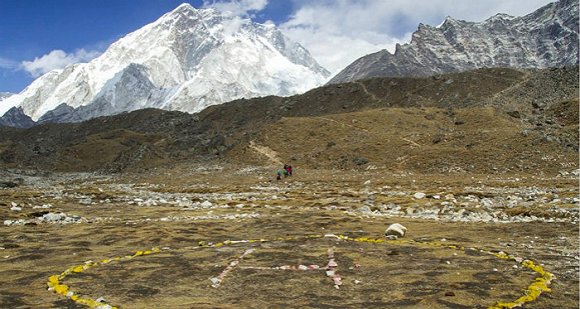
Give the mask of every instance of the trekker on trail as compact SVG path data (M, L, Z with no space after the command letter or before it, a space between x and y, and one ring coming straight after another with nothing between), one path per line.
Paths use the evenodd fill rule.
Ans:
M292 166L288 164L284 164L283 169L284 170L278 170L277 173L277 180L281 180L282 173L285 176L283 177L292 176L293 171Z

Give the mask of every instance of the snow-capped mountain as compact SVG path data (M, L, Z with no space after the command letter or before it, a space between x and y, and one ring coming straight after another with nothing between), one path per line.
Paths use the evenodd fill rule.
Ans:
M468 22L447 17L441 26L436 27L420 24L417 31L412 34L411 43L396 46L396 52L392 54L385 50L359 58L331 79L328 83L338 83L379 76L389 77L424 76L489 67L543 68L578 64L579 5L577 0L562 0L549 4L524 17L515 17L504 14L498 14L482 22Z
M35 121L50 111L57 109L44 118L53 121L76 121L149 107L190 112L197 112L210 105L218 104L243 97L247 98L268 95L285 96L304 92L325 82L329 73L317 63L303 47L287 38L273 24L260 24L219 12L213 9L196 9L188 4L183 4L155 21L122 38L110 46L102 55L87 63L75 64L60 70L51 71L32 82L24 91L3 100L0 105L0 116L13 106L19 107Z
M0 101L2 101L2 100L11 96L15 94L7 92L0 92Z

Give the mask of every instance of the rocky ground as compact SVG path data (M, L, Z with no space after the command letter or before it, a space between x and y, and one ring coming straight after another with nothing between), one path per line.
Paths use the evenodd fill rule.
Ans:
M577 308L579 295L578 208L578 170L563 170L559 175L505 174L422 174L385 172L379 169L338 171L297 168L295 175L279 181L273 180L273 168L247 167L236 169L228 165L216 164L208 166L183 165L175 168L123 175L71 174L3 171L0 193L0 282L0 308L73 308L117 306L121 308L237 308L241 307L380 308L487 308L499 302L514 303L525 298L525 308ZM534 293L534 284L541 275L527 266L526 258L555 276L550 283L551 292ZM396 240L387 240L384 230L395 221L407 227L407 235Z

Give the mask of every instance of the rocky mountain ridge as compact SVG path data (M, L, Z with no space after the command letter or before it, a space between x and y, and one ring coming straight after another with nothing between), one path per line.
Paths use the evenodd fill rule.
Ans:
M234 99L270 95L285 96L303 92L323 83L330 73L317 64L305 48L285 37L273 24L259 24L210 9L196 9L188 4L184 4L151 23L113 43L102 55L87 63L75 64L60 70L54 70L37 79L23 91L0 101L0 115L14 107L18 107L35 121L77 121L150 107L189 112L197 112L210 105L223 103ZM53 112L42 119L45 113Z
M43 124L24 130L0 126L0 167L65 171L94 171L113 172L153 168L157 166L182 162L207 162L225 161L263 165L272 164L271 158L263 154L267 150L283 161L299 162L303 167L362 168L379 165L391 170L402 168L419 171L456 171L473 169L484 172L538 169L557 173L561 169L574 169L578 148L578 66L562 68L538 70L487 69L422 78L379 78L325 86L291 97L272 96L247 100L242 99L210 107L196 114L150 109L97 118L85 122L62 124Z
M470 22L447 17L441 26L436 27L420 24L417 31L413 33L411 43L397 46L394 54L384 50L360 58L333 77L328 83L338 83L374 77L425 76L476 69L486 67L536 68L558 67L568 65L575 65L579 63L578 49L579 41L578 0L561 0L545 6L523 17L515 17L504 14L498 14L482 22Z
M13 107L4 114L0 119L0 126L5 126L21 128L30 128L36 124L36 122L32 120L29 116L25 114L21 107Z

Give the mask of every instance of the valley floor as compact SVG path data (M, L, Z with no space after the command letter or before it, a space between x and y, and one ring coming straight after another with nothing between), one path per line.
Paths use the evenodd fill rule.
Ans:
M0 302L0 308L111 308L272 308L487 308L499 302L512 303L525 302L525 308L579 308L578 176L490 175L466 174L420 175L379 171L341 171L296 169L295 175L276 182L275 168L247 167L240 169L216 165L208 167L182 166L178 168L121 176L85 174L57 174L43 175L1 172L3 179L21 178L17 187L0 189ZM386 240L383 232L391 223L400 223L407 227L407 234L397 240Z

